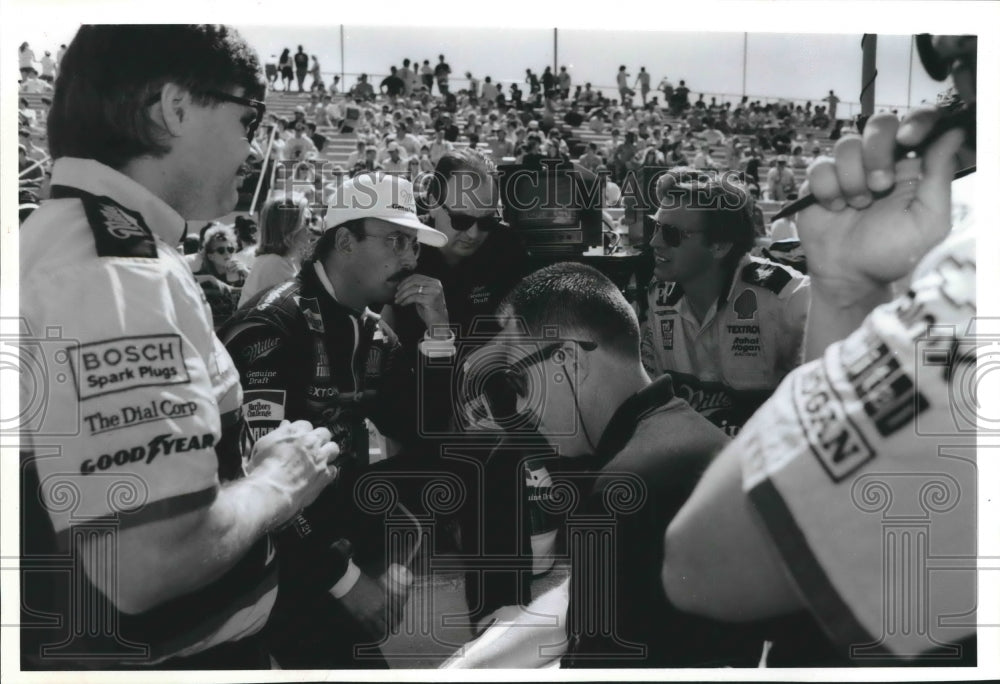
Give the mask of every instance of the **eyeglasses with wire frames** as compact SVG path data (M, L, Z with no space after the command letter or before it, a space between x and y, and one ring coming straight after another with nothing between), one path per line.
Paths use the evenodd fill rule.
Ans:
M419 256L421 244L416 237L407 235L399 232L395 232L388 235L378 235L365 232L366 237L381 239L387 242L396 256L403 256L409 252L416 256Z
M240 97L222 91L212 90L207 90L200 94L222 101L241 105L245 107L249 107L255 109L255 114L252 119L247 120L250 115L241 116L241 121L245 127L247 140L252 143L254 138L254 134L263 121L266 110L266 104L258 100ZM147 103L147 107L155 104L160 98L160 93L155 93Z

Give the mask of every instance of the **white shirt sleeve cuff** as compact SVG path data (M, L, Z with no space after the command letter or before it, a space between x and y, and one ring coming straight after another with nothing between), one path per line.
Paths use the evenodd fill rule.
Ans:
M357 582L360 577L361 573L360 569L353 563L353 560L349 560L347 570L343 576L329 591L336 599L340 599L350 591Z
M445 339L432 338L428 330L419 345L420 352L424 355L431 358L444 358L454 356L457 351L455 345L455 336L453 332L449 330L449 336Z

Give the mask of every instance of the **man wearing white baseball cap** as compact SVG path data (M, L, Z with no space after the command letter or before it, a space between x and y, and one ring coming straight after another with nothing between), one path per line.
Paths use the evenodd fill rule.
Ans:
M326 216L326 228L297 277L255 296L230 319L219 333L237 364L244 389L245 439L251 444L286 419L295 420L308 416L329 430L342 450L339 461L344 487L329 487L277 539L283 554L279 597L265 632L270 652L283 668L358 668L387 666L375 649L367 656L357 654L354 645L380 643L398 610L388 610L384 576L390 563L407 559L386 558L381 518L375 520L352 500L353 484L368 464L369 449L366 417L383 433L406 445L415 441L418 413L448 415L449 364L444 364L439 375L424 373L419 389L408 353L437 357L451 356L456 350L440 281L414 272L421 245L443 246L448 237L418 221L411 184L407 180L376 172L345 180L331 197ZM417 349L403 349L394 333L373 312L390 303L414 307L429 330Z

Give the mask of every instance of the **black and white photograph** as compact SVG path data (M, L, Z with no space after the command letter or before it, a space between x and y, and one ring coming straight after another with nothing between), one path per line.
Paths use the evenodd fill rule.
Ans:
M1000 676L1000 327L997 229L983 228L982 198L998 185L1000 2L730 2L541 6L537 3L189 3L145 8L136 3L3 0L0 150L20 166L3 169L0 380L2 668L5 682L259 681L436 679L603 680L991 679Z

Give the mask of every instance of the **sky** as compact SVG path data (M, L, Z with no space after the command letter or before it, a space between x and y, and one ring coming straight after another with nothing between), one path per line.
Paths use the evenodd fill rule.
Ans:
M523 83L525 67L540 72L553 62L558 48L558 64L567 66L575 85L589 81L612 90L619 65L625 65L633 83L641 65L650 73L653 87L666 75L676 84L682 78L696 94L782 98L818 101L832 88L843 103L841 112L856 113L861 83L861 33L820 34L816 33L727 32L599 29L509 27L472 17L460 26L398 26L361 21L345 22L342 61L340 24L318 20L313 25L257 22L234 23L265 61L287 46L293 50L301 43L309 54L317 54L324 72L345 74L350 85L358 73L387 74L390 65L401 66L403 58L437 63L437 54L444 54L457 78L469 71L479 78L489 75L496 81ZM927 78L914 53L911 59L910 34L880 33L878 38L876 96L877 107L905 109L934 99L946 86ZM18 39L28 41L38 57L70 40L80 22L58 15L42 26L30 25L18 32ZM746 78L744 90L744 39L746 43Z

